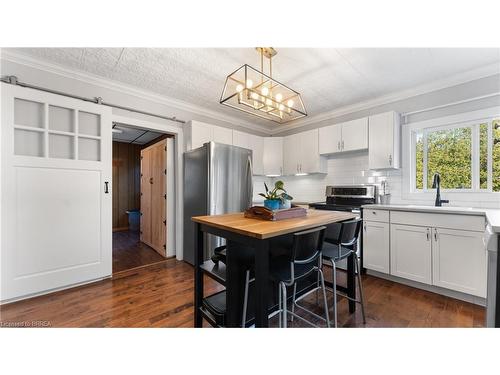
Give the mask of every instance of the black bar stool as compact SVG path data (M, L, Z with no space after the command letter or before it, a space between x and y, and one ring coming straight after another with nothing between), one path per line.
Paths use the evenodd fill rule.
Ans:
M279 319L280 327L286 328L287 324L287 314L290 313L292 317L296 317L313 326L316 327L313 323L298 315L293 311L287 311L287 287L294 286L294 299L297 282L314 272L318 272L319 281L318 286L310 292L321 289L323 292L323 296L325 312L325 319L308 310L303 309L320 319L324 320L329 328L330 325L324 279L321 267L322 263L322 248L324 240L324 235L326 227L322 227L316 228L300 232L294 234L292 243L291 254L275 257L270 265L270 275L271 279L279 284L278 296L279 312L280 312Z
M338 230L339 224L327 227L325 237L325 241L323 245L323 260L332 265L332 276L333 292L334 296L333 300L334 326L337 327L337 294L361 305L363 321L366 325L362 284L361 280L359 260L356 253L356 246L359 236L362 220L359 219L352 220L340 223L340 230ZM353 299L344 294L337 291L336 274L336 264L341 261L347 258L351 255L355 257L355 271L359 289L360 299Z

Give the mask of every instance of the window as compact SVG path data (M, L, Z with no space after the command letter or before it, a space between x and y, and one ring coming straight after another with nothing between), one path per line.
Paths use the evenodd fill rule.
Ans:
M500 119L496 118L469 123L464 123L448 125L440 127L428 127L414 130L412 135L413 143L414 189L418 191L426 191L432 188L433 177L436 172L441 174L441 189L455 191L500 192Z

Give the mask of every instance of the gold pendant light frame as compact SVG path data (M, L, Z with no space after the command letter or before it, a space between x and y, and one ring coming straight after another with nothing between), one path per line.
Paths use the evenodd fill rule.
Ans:
M282 124L307 116L307 113L300 94L296 91L276 80L272 76L272 57L276 55L276 50L271 47L259 47L256 49L260 52L261 60L261 71L249 65L245 64L227 76L222 94L220 100L221 104L243 111L250 114ZM269 75L264 73L264 56L269 60Z

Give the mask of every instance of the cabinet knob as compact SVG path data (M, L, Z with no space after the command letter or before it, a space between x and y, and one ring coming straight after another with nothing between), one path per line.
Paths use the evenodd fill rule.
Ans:
M434 239L437 243L438 239L438 233L437 228L434 228Z
M427 241L431 240L430 239L429 227L428 229L427 227L426 233Z

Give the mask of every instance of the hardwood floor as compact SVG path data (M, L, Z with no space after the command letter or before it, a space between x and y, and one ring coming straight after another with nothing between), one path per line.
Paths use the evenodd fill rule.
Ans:
M8 326L14 323L40 321L42 326L61 327L193 327L193 268L189 264L172 259L143 268L121 273L112 279L18 302L0 306L0 316L1 326ZM485 309L479 306L398 284L371 276L363 276L363 283L366 302L367 324L363 325L360 308L353 315L349 315L345 299L339 301L339 327L484 327ZM212 293L221 289L221 285L206 277L205 293ZM305 302L314 308L315 296L311 294ZM297 319L288 326L306 326ZM271 326L277 326L277 317L270 321ZM344 282L342 273L339 277L339 283Z
M159 262L165 260L165 258L150 247L139 240L139 233L128 231L118 231L113 233L113 273L115 273Z

